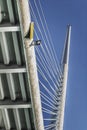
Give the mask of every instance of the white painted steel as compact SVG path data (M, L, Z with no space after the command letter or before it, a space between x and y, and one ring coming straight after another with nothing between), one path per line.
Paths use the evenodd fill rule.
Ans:
M17 37L17 34L14 32L12 32L13 43L16 57L16 61L18 65L21 65L21 59L19 45ZM18 75L20 85L21 89L21 90L23 101L26 101L27 99L25 87L24 82L23 74L21 73L19 74ZM13 10L12 5L12 1L11 0L7 0L7 2L9 14L10 21L11 23L15 23L14 13ZM19 129L19 127L21 127L20 116L21 115L18 115L19 113L19 111L17 109L12 112L14 112L14 116L16 111L16 116L15 117L17 129ZM24 109L24 110L26 121L29 121L30 123L29 118L29 113L27 109ZM27 126L27 129L32 127L31 126L30 124L26 122ZM19 118L17 119L16 120L17 115ZM18 125L17 121L18 122L20 123L19 125Z
M8 48L6 36L4 32L0 33L1 38L0 36L1 42L1 47L3 51L2 52L3 56L4 64L9 64L10 59L9 56Z
M16 59L18 65L21 65L21 60L20 53L19 42L18 44L17 34L14 32L12 32L13 42L15 51ZM22 97L23 101L27 101L27 97L25 88L23 74L21 73L19 74L18 75L19 81L21 89ZM13 10L12 5L12 1L11 0L7 0L9 15L10 21L11 23L15 23L14 13ZM31 126L29 117L29 113L28 109L24 109L25 117L26 121L27 129L31 129ZM11 9L10 7L11 5ZM16 124L17 126L17 123Z
M21 58L19 49L18 40L16 32L12 32L13 43L14 47L15 53L17 64L19 64L20 66L21 62ZM9 15L10 23L15 24L15 19L13 10L12 1L11 0L7 0L8 9Z
M0 34L1 38L1 47L3 51L2 53L3 55L4 64L9 64L10 61L8 49L6 37L6 36L4 32ZM3 109L5 110L2 110L2 114L5 126L6 129L10 129L11 127L9 116L8 110L7 109ZM11 83L13 78L11 74L7 74L7 76L6 74L8 81L9 79L8 84ZM12 92L11 89L12 88L12 91L14 88L13 89L12 86L10 84L9 89L11 93L11 95L13 91ZM12 98L13 99L14 98L15 99L16 98L15 93L13 93Z
M0 76L0 99L3 100L5 96L4 93L2 82L1 78L1 74Z
M10 130L11 128L10 119L9 118L9 114L7 109L3 109L2 112L4 122L5 126L5 129Z
M12 68L4 66L4 67L3 69L0 65L0 74L4 74L13 73L26 73L26 68L24 67L17 67L13 66L13 68L11 65Z
M68 26L67 30L68 28L67 32L66 41L64 51L63 60L63 64L62 62L63 66L63 87L62 92L61 103L60 108L61 106L60 111L59 120L57 125L56 130L63 130L64 118L65 103L66 99L66 93L67 85L68 71L69 57L70 43L71 30L71 26L69 24Z
M8 84L9 88L10 95L12 100L15 100L16 98L15 87L13 75L9 73L10 74L6 74Z
M5 24L1 24L0 27L0 32L15 32L20 31L20 27L17 25Z
M2 16L1 9L1 5L0 7L0 24L2 21Z
M22 128L21 121L18 108L14 109L13 110L14 116L17 129L17 130L21 130Z
M18 108L22 109L22 108L26 109L31 108L31 104L27 103L26 103L22 104L24 103L20 104L22 103L16 104L11 104L13 105L9 104L5 105L7 103L3 104L0 103L0 109L20 109ZM3 100L3 102L4 102L4 101ZM27 116L28 116L28 115L27 114Z
M29 130L31 130L31 125L30 118L29 114L28 109L25 109L24 111L25 115L26 119L25 117L27 128ZM32 106L31 105L31 107L32 107Z

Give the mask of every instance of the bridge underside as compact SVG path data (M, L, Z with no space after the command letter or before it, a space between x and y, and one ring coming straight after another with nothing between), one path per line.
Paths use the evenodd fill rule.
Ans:
M0 130L11 130L9 129L18 130L22 130L20 129L29 130L34 130L34 120L32 110L30 91L29 85L29 81L27 75L26 62L26 58L24 44L22 39L20 23L19 17L18 6L16 0L0 0Z

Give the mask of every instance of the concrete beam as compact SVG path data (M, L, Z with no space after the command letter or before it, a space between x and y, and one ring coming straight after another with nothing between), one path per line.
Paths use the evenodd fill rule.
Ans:
M29 29L31 21L29 6L28 2L30 1L26 0L16 0L17 2L17 4L19 8L20 19L22 35L24 43L25 43L26 57L27 70L28 70L27 72L30 83L30 88L31 98L33 111L34 115L34 119L35 129L38 130L44 130L44 125L43 121L42 108L41 103L40 92L38 78L37 69L36 62L35 53L34 46L30 46L33 39L32 40L28 39L25 39L25 38L29 32Z

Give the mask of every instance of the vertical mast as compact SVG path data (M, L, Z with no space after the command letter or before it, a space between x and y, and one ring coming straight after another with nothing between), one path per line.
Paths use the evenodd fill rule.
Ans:
M63 130L64 118L65 103L66 99L66 93L67 85L68 71L69 58L70 44L71 29L71 27L69 24L67 27L67 32L66 36L64 49L63 54L62 60L63 70L63 87L62 92L61 103L60 110L61 108L60 113L60 119L59 123L57 127L57 130Z
M37 69L36 62L35 53L34 46L31 46L32 40L33 42L33 38L32 34L30 36L29 32L30 34L30 30L31 32L32 33L32 28L34 28L30 26L32 25L32 26L34 25L30 24L31 22L30 13L29 9L28 0L17 0L18 3L20 7L21 18L23 35L24 40L23 38L25 44L26 56L28 73L30 82L30 89L31 95L32 105L34 112L34 116L35 120L34 121L35 125L35 129L38 130L44 130L43 118L42 113L41 101L40 96L39 84L38 79ZM29 36L28 35L29 33ZM27 37L29 38L26 38Z

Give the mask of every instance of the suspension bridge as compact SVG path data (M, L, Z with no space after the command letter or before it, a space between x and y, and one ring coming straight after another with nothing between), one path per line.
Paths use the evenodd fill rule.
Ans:
M58 60L55 50L53 42L47 23L42 6L40 0L37 1L35 0L30 1L26 0L0 0L0 130L63 130L64 118L64 114L66 95L67 82L68 72L69 57L70 43L71 29L71 25L67 25L67 29L63 53L61 61Z

